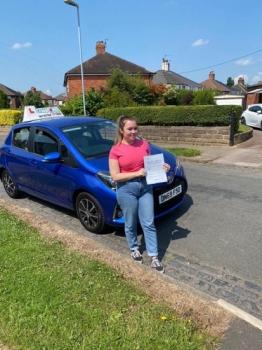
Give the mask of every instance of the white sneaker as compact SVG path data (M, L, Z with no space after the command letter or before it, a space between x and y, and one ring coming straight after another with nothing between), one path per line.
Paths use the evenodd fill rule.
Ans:
M159 260L158 258L153 258L151 262L151 268L153 268L157 271L161 273L164 273L165 271L165 270L162 264Z
M132 256L133 260L139 263L140 263L144 262L141 260L143 260L142 256L139 251L140 250L133 250L131 253L131 258Z

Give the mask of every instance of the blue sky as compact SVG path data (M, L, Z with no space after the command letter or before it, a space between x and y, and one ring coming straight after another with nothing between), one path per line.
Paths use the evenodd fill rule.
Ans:
M214 71L216 80L226 83L228 76L236 79L240 76L244 76L245 82L252 85L262 80L262 45L260 25L262 2L255 0L229 0L225 2L213 0L78 0L80 17L83 62L95 56L95 45L97 41L106 41L106 51L154 72L161 69L162 58L170 60L170 70L199 83L207 79L210 71ZM54 97L65 91L63 85L64 73L80 64L80 58L78 41L77 8L64 4L64 0L0 0L0 83L16 91L27 92L32 86Z

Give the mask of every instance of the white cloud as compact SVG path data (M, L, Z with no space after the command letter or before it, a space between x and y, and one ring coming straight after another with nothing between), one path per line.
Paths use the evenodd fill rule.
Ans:
M28 42L27 42L23 44L21 43L16 43L11 47L15 50L19 50L25 47L31 47L32 45L32 43Z
M255 84L262 80L262 72L258 72L252 79L251 77L251 83Z
M209 40L198 39L198 40L193 43L192 45L193 47L206 45L209 41Z
M48 95L51 96L51 89L48 89L44 92Z
M237 66L238 65L245 66L250 65L254 63L252 59L253 58L249 58L245 59L240 59L236 61Z

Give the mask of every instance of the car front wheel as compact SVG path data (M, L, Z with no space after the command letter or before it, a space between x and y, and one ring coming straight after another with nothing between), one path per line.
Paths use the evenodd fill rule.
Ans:
M11 176L8 172L9 171L4 170L2 174L2 182L5 190L8 195L9 196L14 199L20 197L21 193L18 189L13 180Z
M87 230L93 233L102 233L106 226L104 214L103 210L100 204L96 199L96 198L91 195L87 193L83 192L78 195L76 201L76 209L78 217L80 221L85 228Z
M241 124L246 125L246 121L244 117L241 117Z

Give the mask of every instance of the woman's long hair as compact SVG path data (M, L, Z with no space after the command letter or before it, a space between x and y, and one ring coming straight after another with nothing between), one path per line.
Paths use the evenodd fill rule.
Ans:
M129 116L123 115L119 117L117 121L117 133L114 145L118 145L122 142L123 138L123 134L120 132L123 131L125 124L128 121L135 121L137 124L137 119L133 116Z

